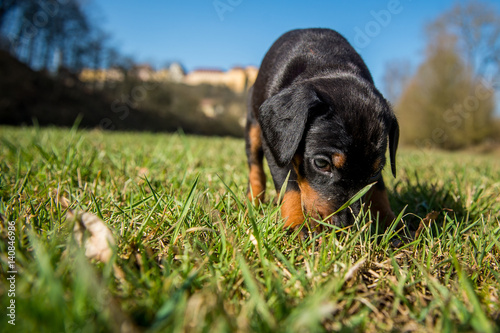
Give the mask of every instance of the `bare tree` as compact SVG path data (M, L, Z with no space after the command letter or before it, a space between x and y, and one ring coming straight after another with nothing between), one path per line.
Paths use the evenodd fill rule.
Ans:
M8 13L15 9L17 7L23 2L26 0L2 0L0 3L0 29L2 28L4 21L4 20Z
M61 30L58 35L58 48L61 53L61 63L60 65L73 70L79 70L79 67L75 67L79 61L73 58L80 56L81 49L85 47L86 39L91 29L91 26L79 2L77 1L71 1L65 6L61 8L61 15L64 19L60 24Z
M489 51L482 51L479 47L474 51L463 49L461 45L465 43L463 34L457 34L454 29L449 28L450 22L445 14L427 27L428 38L426 58L404 91L400 100L396 106L396 110L400 119L402 138L404 142L419 146L431 146L449 149L455 149L479 143L486 138L492 135L493 127L493 112L495 108L495 98L491 80L484 77L491 74L491 69L487 72L482 72L483 64L488 62ZM461 22L475 22L478 26L483 16L477 16L477 11L469 11L467 17L462 17ZM481 36L475 35L475 41L483 40ZM470 57L471 51L476 61L472 62ZM480 34L482 30L475 30L475 34Z
M100 29L94 29L91 36L90 35L87 41L88 55L88 63L91 68L97 69L103 66L107 50L106 45L110 38L111 37Z
M407 85L412 75L412 68L411 64L408 60L402 59L403 60L392 61L386 64L383 79L383 87L385 95L391 103L396 104Z
M84 2L80 0L67 0L63 1L45 0L16 0L12 2L3 0L0 4L0 20L10 15L12 23L8 30L0 28L0 33L8 34L7 38L10 42L11 50L15 56L35 69L57 70L61 66L72 71L78 71L84 66L97 66L101 64L105 53L106 44L109 37L98 28L91 24L83 7Z
M472 0L465 3L458 2L448 11L444 13L436 20L427 26L427 33L431 39L439 38L438 36L445 34L456 37L457 41L456 45L458 53L462 56L467 66L470 67L475 78L481 78L486 80L492 84L500 79L500 15L497 9L491 4L486 2Z

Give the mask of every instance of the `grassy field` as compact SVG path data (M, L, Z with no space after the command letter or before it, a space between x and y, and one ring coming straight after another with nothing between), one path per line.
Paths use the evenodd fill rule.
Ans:
M349 229L332 228L303 242L297 235L283 230L278 206L271 202L255 208L245 200L247 170L242 140L158 134L108 133L93 131L1 127L0 132L0 210L4 220L0 222L1 302L0 332L269 332L454 332L459 331L496 332L500 325L500 156L476 156L460 153L402 150L398 154L398 176L395 180L387 173L392 206L397 214L401 212L408 228L414 231L429 212L438 210L439 216L413 240L391 231L381 234L374 233L376 222L365 214ZM111 230L116 242L116 250L108 263L88 259L75 240L73 229L76 220L67 217L67 210L64 197L76 215L88 212L103 220ZM8 323L9 306L15 300L15 327ZM15 238L15 259L9 251L9 236ZM12 259L16 264L16 273L9 273Z

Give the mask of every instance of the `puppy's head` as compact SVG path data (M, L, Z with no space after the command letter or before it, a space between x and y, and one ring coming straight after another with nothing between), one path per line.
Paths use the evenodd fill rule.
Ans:
M291 86L265 101L259 110L259 121L268 146L277 164L284 167L292 164L301 193L302 205L306 213L322 220L333 213L365 186L380 179L381 172L386 163L385 152L389 146L392 174L396 173L395 157L399 138L399 128L398 123L389 105L373 85L354 76L343 76L338 78L320 79L297 86ZM352 224L354 215L358 214L360 207L359 202L352 205L350 210L345 210L333 216L331 222L339 227Z

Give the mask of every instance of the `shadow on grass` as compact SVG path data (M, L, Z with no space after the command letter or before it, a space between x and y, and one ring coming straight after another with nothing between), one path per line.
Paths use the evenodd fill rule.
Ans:
M415 172L412 178L407 178L397 182L390 193L390 198L391 206L396 215L407 206L404 219L407 226L412 230L416 230L421 220L429 213L433 211L441 212L436 221L442 221L444 211L457 222L471 220L475 220L480 218L482 212L478 210L471 210L467 208L466 201L466 196L457 194L456 189L448 183L440 184L437 182L428 182L419 178L419 174Z

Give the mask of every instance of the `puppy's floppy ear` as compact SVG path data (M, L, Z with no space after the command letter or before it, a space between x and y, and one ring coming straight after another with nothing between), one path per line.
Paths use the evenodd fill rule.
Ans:
M307 83L298 87L290 87L283 90L279 93L269 98L261 105L259 113L259 121L263 135L270 149L272 154L279 166L285 166L291 161L297 150L303 136L310 110L321 102L312 86Z
M396 177L396 152L398 147L399 137L399 125L397 120L395 116L393 114L390 120L389 133L389 149L391 164L391 170L394 177Z

